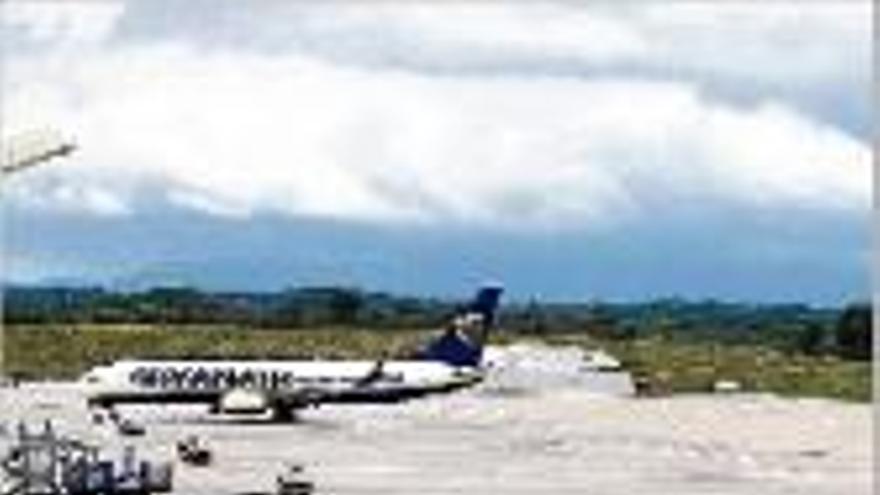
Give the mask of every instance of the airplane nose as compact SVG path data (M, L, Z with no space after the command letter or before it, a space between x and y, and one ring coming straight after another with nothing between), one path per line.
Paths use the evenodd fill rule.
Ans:
M92 370L81 377L80 382L86 385L98 385L104 383L104 378L101 373L97 370Z

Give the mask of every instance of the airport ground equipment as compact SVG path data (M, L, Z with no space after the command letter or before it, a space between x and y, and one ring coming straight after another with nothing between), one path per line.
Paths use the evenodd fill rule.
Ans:
M117 421L117 429L120 434L126 436L140 436L144 435L146 431L143 425L132 420L127 418Z
M713 385L713 390L715 393L728 394L737 393L743 390L742 384L738 381L734 380L717 380Z
M309 495L313 493L314 489L314 482L304 479L304 468L300 465L293 465L289 467L287 472L280 475L276 478L277 495Z
M109 409L105 414L101 411L93 411L91 414L91 422L95 425L103 425L106 421L114 425L118 433L123 436L141 436L146 433L146 429L144 425L129 418L124 418L114 409Z
M154 493L169 493L172 489L172 471L170 463L153 463L138 459L133 447L127 447L120 462L101 457L99 449L76 439L59 436L47 420L42 430L32 431L23 423L19 423L16 441L0 463L6 484L2 488L1 495L146 495Z
M204 446L199 437L195 435L191 435L177 443L177 451L179 459L183 462L195 466L208 466L212 461L213 456L211 450Z

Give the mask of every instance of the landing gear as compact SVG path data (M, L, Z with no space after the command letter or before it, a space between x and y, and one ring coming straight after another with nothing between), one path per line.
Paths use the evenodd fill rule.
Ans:
M103 425L105 422L118 423L120 419L120 415L112 405L99 404L95 405L90 404L88 409L91 416L92 423L96 425Z
M288 407L282 404L278 404L273 407L271 412L272 416L272 421L280 423L289 423L296 422L298 418L295 412L294 408Z

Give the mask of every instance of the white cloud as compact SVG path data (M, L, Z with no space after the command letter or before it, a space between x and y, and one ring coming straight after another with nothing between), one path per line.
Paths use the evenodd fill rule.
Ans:
M228 47L234 44L274 50L287 45L341 63L439 71L576 73L585 71L614 69L671 76L722 78L796 88L827 81L870 81L871 1L847 1L806 2L640 3L618 5L539 2L514 5L494 3L337 4L319 7L285 3L267 3L248 11L228 6L228 15L211 18L222 27L202 33L187 23L188 35L208 46Z
M89 176L60 173L50 174L36 180L25 180L17 183L19 176L14 177L4 187L11 186L8 198L16 203L21 208L67 215L81 215L103 217L115 217L128 216L132 211L127 198L114 189L110 177L94 180Z
M4 29L18 33L25 41L33 43L53 43L57 46L62 43L68 46L93 44L107 38L125 11L125 3L113 1L97 1L75 2L59 0L52 1L44 0L6 0L0 6L0 15Z
M797 87L831 81L869 81L872 31L871 16L872 8L871 1L850 1L757 3L748 1L734 1L721 4L685 2L670 4L654 4L632 11L632 20L654 49L649 55L655 65L669 65L720 77L734 77L742 80L782 84Z
M699 205L728 204L758 208L868 209L870 194L870 153L867 146L778 102L764 102L752 108L734 107L702 98L693 85L607 78L579 79L559 76L503 77L487 74L460 77L396 70L357 69L293 51L267 54L230 49L205 51L179 41L93 49L86 57L65 57L55 53L10 59L3 119L23 126L53 123L76 135L82 149L68 163L15 179L9 198L29 207L120 215L134 213L143 203L163 201L209 214L244 218L265 212L383 222L458 222L528 228L597 225ZM578 19L565 27L555 15L498 21L491 7L490 17L463 16L467 23L425 15L413 16L407 39L431 41L421 47L450 48L449 57L489 44L513 53L569 51L610 60L656 52L655 39L600 16L581 20L590 32L578 33ZM526 20L552 28L553 36L513 29ZM593 39L600 32L621 42L609 45ZM680 22L712 25L694 13ZM333 29L355 31L342 16ZM668 42L688 55L683 38ZM703 60L726 60L727 55L705 53ZM662 23L645 11L643 25Z

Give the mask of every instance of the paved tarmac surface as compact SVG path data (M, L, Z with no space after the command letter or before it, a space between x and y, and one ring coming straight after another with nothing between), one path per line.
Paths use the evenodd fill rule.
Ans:
M337 406L305 411L296 425L211 417L197 408L123 408L121 413L146 425L145 437L120 438L111 425L91 426L81 395L72 385L47 384L0 390L2 420L8 428L24 417L35 425L43 418L53 418L60 431L101 444L110 455L126 443L136 445L139 453L155 460L174 459L174 443L188 434L200 435L214 451L217 460L208 468L175 465L175 494L214 495L273 490L275 476L291 463L304 465L306 478L315 482L318 494L572 494L619 495L810 494L866 495L871 493L871 406L820 400L793 400L754 395L692 396L658 399L628 398L621 376L584 372L579 382L558 369L543 370L534 361L529 381L492 379L484 386L457 394L392 406ZM9 439L0 438L0 451L4 451Z

